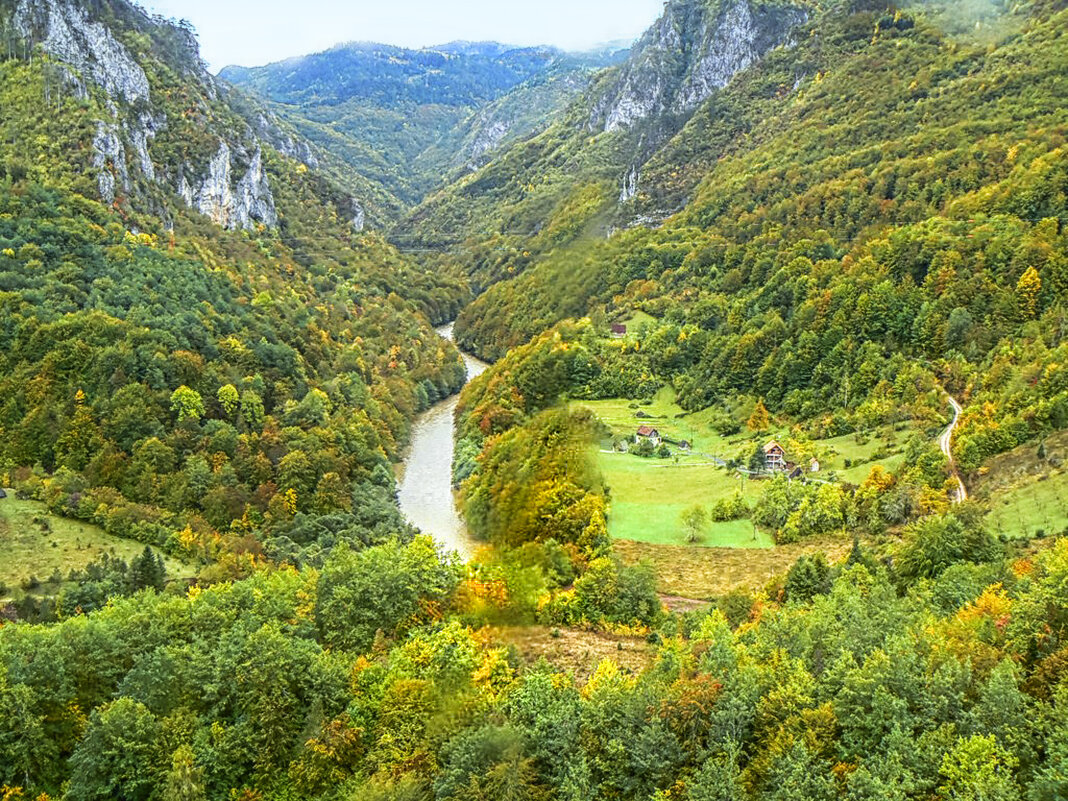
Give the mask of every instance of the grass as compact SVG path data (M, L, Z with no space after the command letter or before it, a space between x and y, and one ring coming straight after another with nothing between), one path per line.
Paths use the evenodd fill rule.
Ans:
M1031 538L1043 532L1048 535L1059 535L1068 529L1068 430L1052 434L1046 441L1046 458L1038 458L1038 443L1030 443L989 460L977 476L967 482L973 497L989 506L987 521L992 532L1012 538Z
M1068 529L1068 474L1057 473L1006 492L991 500L991 507L988 517L988 524L994 533L1003 534L1010 538L1027 538L1040 535L1060 534Z
M754 442L749 441L747 433L725 438L712 429L708 424L711 414L709 409L688 416L676 402L674 390L664 386L650 402L642 403L627 399L587 400L573 402L572 406L590 409L618 436L632 436L639 425L648 424L659 430L662 436L674 441L689 440L697 452L712 454L727 458L739 449L747 453L752 450Z
M874 465L880 465L893 474L904 464L903 447L915 429L910 425L904 425L900 431L888 426L876 432L865 433L859 440L855 433L834 438L816 441L818 451L825 454L821 464L824 471L835 471L843 481L859 485L866 479ZM850 467L846 467L846 460L850 461Z
M630 317L622 321L628 328L628 333L635 333L642 325L649 324L653 324L657 322L656 318L641 310L635 310Z
M657 428L668 440L692 442L694 452L747 462L755 447L772 439L785 440L789 438L788 430L778 430L757 435L743 428L738 434L724 437L711 426L718 412L711 408L688 414L676 403L674 389L665 386L649 401L641 403L626 399L616 399L573 402L573 406L590 409L611 429L616 437L630 437L640 425L647 424ZM899 431L888 425L876 432L869 432L859 439L856 434L815 441L813 445L820 458L823 472L835 471L842 480L859 485L866 479L872 467L878 464L893 473L904 463L903 447L915 428L906 423Z
M682 456L677 464L671 460L645 459L628 454L597 452L596 463L610 491L609 531L612 537L658 544L686 545L686 536L679 518L686 508L698 503L709 509L717 500L729 498L739 491L751 505L760 493L759 483L739 480L725 469L709 463L701 456ZM747 520L709 523L700 545L714 547L765 548L773 546L772 538L765 533L754 534L754 526Z
M688 545L679 519L684 510L697 503L709 509L716 501L730 497L740 490L751 507L761 493L760 483L743 481L726 469L710 463L710 456L747 462L755 447L773 438L786 439L787 431L758 435L746 430L725 438L712 427L717 411L709 408L689 415L678 406L673 388L664 387L653 398L641 403L625 399L577 401L571 405L589 409L608 426L613 435L601 443L595 459L611 495L609 530L612 538L667 545ZM890 427L860 438L853 434L814 442L816 452L821 457L823 472L835 471L842 480L859 485L865 480L874 465L879 464L892 473L905 462L901 449L912 432L908 426L897 432ZM642 459L628 454L608 453L614 439L628 439L643 423L655 427L666 440L692 442L693 455L679 455L679 460ZM748 519L710 524L700 545L711 547L744 548L771 548L774 544L769 534L755 531Z
M785 573L801 555L822 552L833 562L845 559L852 546L851 540L831 537L807 539L800 543L765 549L699 548L621 540L615 543L615 550L627 565L645 561L653 566L658 579L658 591L667 595L690 599L713 599L739 588L758 592L773 579Z
M496 633L499 639L516 647L527 665L535 665L543 659L553 666L574 676L579 684L585 684L602 660L610 659L628 673L640 673L652 664L656 649L640 637L626 637L600 632L561 627L553 629L543 626L522 626L499 629Z
M10 491L7 499L0 499L0 571L0 585L6 585L6 591L0 591L0 599L9 600L20 591L22 581L34 576L44 583L57 569L65 581L71 569L81 569L105 553L129 560L143 551L143 543L112 536L93 525L52 515L42 503L16 500ZM164 556L169 577L183 577L195 576L195 568Z

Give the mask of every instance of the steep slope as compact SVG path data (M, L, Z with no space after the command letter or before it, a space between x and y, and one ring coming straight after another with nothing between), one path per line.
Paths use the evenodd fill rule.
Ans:
M364 543L406 531L391 496L391 461L398 458L414 414L461 383L463 372L458 356L429 326L456 313L461 290L404 259L379 238L356 230L352 197L314 170L311 152L267 116L249 121L247 100L235 97L204 71L189 33L126 3L20 0L0 4L9 57L0 61L0 318L0 473L59 512L92 520L108 530L240 572L267 555L281 561L316 560L336 542Z
M416 204L452 170L481 165L490 151L541 128L586 86L593 73L616 58L611 50L585 55L566 54L550 48L513 48L494 43L457 43L417 51L373 43L351 43L320 53L255 68L227 67L220 76L267 99L277 114L322 148L339 156L349 168L376 181L407 204Z
M314 169L320 166L320 154L259 104L213 78L201 63L192 31L177 25L162 25L135 6L108 3L90 7L68 0L6 0L0 7L0 20L9 51L30 59L37 48L56 62L49 70L48 100L68 95L87 100L90 86L102 90L109 113L98 118L93 144L93 167L97 172L101 194L106 201L133 199L163 217L173 214L172 195L177 195L183 202L227 228L248 228L261 223L270 226L278 222L269 176L264 173L265 147ZM355 173L339 183L351 197L335 198L340 213L353 218L383 219L387 210L398 204Z

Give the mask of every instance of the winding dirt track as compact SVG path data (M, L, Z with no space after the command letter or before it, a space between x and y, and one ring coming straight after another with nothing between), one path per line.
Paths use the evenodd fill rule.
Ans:
M953 476L958 484L958 488L954 502L960 503L968 499L967 490L956 467L952 452L952 436L959 422L963 409L959 402L947 393L949 401L954 411L954 416L949 426L941 436L939 442L942 451L948 459Z

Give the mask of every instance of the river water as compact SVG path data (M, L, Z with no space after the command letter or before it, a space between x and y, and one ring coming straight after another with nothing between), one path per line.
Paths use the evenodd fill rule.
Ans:
M425 533L429 534L448 551L456 550L465 558L472 555L476 547L457 511L451 483L454 448L454 415L458 402L458 396L453 396L434 406L418 417L413 427L411 443L405 464L398 495L401 509L409 521ZM468 381L483 372L489 366L464 352ZM453 342L453 326L450 324L437 329L439 335Z

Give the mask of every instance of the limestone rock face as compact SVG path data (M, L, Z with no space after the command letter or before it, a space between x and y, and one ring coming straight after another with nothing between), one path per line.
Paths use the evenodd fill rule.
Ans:
M508 122L502 119L484 119L484 126L479 131L471 145L468 157L472 165L480 163L486 155L497 149L512 129Z
M807 19L808 12L800 7L767 4L751 0L714 0L710 2L674 2L668 4L663 15L634 48L618 75L595 101L589 124L591 130L616 131L631 127L646 119L662 116L686 117L716 91L727 85L734 75L752 65L770 50L787 42L792 29Z
M234 200L231 183L232 164L230 147L221 141L219 149L209 163L208 168L195 195L194 207L221 227L229 227L234 205Z
M225 141L221 141L218 150L209 163L206 173L201 178L198 186L194 189L183 174L179 182L179 193L188 204L220 226L228 228L251 228L258 223L271 226L277 224L277 215L273 196L262 164L262 152L258 147L253 154L246 172L235 186L233 181L234 169L233 154L230 147Z
M93 139L93 166L97 171L98 189L103 200L110 205L115 201L118 188L124 193L130 192L130 178L127 166L125 148L117 127L103 122L98 122L96 132Z
M91 164L103 202L142 202L166 216L167 195L224 227L235 229L277 225L278 215L263 154L266 147L315 169L319 163L311 144L287 131L271 113L217 81L203 66L192 29L148 16L136 6L117 3L118 11L86 0L18 0L6 22L29 49L39 47L59 66L72 93L81 98L99 97L102 109L91 143ZM163 93L153 94L148 74L123 40L126 29L168 44L167 66L188 82L193 105L208 119L219 144L216 150L173 163L153 149L156 138L170 126ZM209 110L215 104L224 103L232 114L215 116ZM363 209L356 203L353 211L359 226L363 226Z
M149 81L144 71L125 47L117 40L106 26L91 19L85 8L70 0L20 0L13 19L14 27L20 36L30 41L39 42L50 55L76 69L82 76L103 88L110 97L130 103L148 101L150 96Z
M352 226L355 231L360 232L364 231L366 220L366 213L361 203L355 198L351 198L352 212Z
M253 155L247 171L244 176L238 183L235 191L231 227L251 228L257 222L269 226L275 226L278 220L274 200L268 180L263 168L261 148L257 147Z

